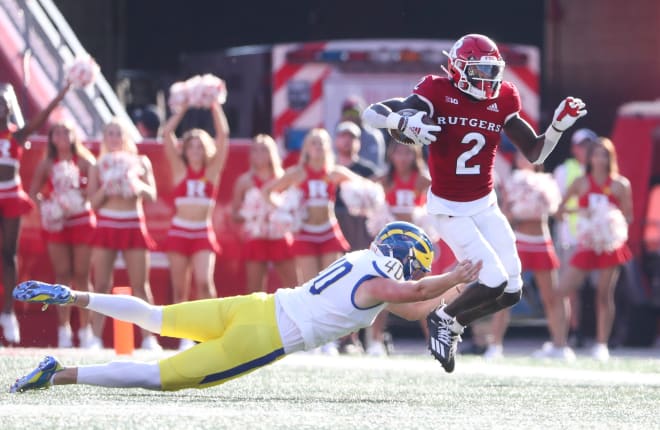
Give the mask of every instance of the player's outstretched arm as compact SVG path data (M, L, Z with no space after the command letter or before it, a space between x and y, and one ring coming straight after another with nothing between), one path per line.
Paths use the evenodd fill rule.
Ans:
M368 124L375 128L397 128L395 127L388 127L387 119L392 114L404 109L413 109L429 113L429 108L427 104L414 93L406 98L393 98L371 104L366 108L362 114L362 120ZM399 117L402 115L395 114Z
M440 296L453 287L459 284L471 282L477 279L478 274L482 267L481 260L475 264L465 259L457 265L452 271L444 274L428 276L420 280L399 282L384 278L379 278L368 281L357 291L360 296L361 306L389 302L388 310L405 319L414 320L419 320L423 318L438 305Z
M406 136L416 142L427 145L436 140L436 137L432 134L442 129L436 124L428 124L423 121L423 117L429 114L429 105L414 93L406 98L395 98L375 103L366 108L362 115L363 122L377 128L385 128L393 130L398 130ZM398 113L396 113L404 109L409 109L419 111L418 113L412 116L404 116Z
M508 120L503 128L509 138L522 152L529 161L535 164L542 164L554 149L559 141L563 132L569 128L580 118L587 114L584 102L580 98L566 97L559 105L555 111L552 122L544 134L537 136L532 127L525 121L517 115Z

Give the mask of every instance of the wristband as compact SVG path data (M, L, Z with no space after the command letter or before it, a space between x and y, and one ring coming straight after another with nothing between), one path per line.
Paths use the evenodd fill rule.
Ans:
M407 118L404 117L396 112L392 112L387 116L386 121L386 126L388 129L392 129L396 130L403 131L407 122Z
M562 132L557 130L552 124L546 131L544 135L544 139L543 146L541 150L538 158L532 164L541 164L545 161L549 154L553 151L562 135Z
M555 144L555 146L560 139L563 133L563 132L552 125L546 130L545 135L545 139Z

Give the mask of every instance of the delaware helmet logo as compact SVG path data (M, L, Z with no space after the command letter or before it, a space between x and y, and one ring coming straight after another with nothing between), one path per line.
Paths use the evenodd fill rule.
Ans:
M434 259L434 252L433 243L425 232L420 228L413 224L401 221L389 223L377 234L373 244L373 248L386 256L392 257L400 261L403 267L403 279L408 280L415 278L423 273L430 272L432 263Z

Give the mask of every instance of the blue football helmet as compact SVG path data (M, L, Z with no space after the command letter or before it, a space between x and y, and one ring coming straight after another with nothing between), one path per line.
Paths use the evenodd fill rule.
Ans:
M406 281L412 279L421 273L430 272L432 263L434 259L434 249L433 244L428 236L422 229L411 223L399 221L389 223L377 234L372 246L384 255L392 257L400 261L403 266L403 277Z

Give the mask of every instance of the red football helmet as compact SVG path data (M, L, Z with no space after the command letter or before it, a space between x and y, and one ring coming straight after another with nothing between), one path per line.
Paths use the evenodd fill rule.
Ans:
M453 46L449 52L442 51L448 58L448 68L444 69L457 88L479 100L492 99L498 96L501 85L505 64L495 43L488 37L478 34L469 34L460 38Z

